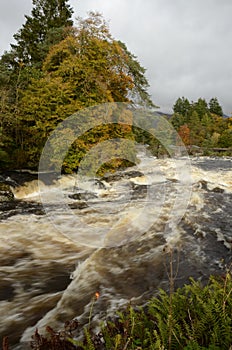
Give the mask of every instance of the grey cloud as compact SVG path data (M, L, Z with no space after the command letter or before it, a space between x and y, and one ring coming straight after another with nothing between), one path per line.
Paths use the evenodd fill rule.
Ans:
M150 91L156 104L160 105L163 110L170 111L176 99L180 96L185 96L192 100L202 97L209 99L213 96L217 96L225 112L230 115L232 111L232 100L231 96L232 86L232 35L231 24L232 0L174 0L88 0L82 1L70 0L70 4L74 7L76 16L86 16L87 11L93 10L101 12L106 20L110 21L110 30L114 37L126 43L130 51L135 54L140 62L147 70L147 76L151 85ZM5 49L11 40L12 34L16 32L21 25L24 13L30 13L31 7L31 1L9 0L0 4L0 28L2 34L4 28L4 34L1 38L0 49Z
M13 43L13 36L18 30L24 22L24 14L30 14L31 8L31 0L25 0L22 1L18 0L2 0L0 3L0 54L2 54L5 50L9 50L10 46L10 43Z

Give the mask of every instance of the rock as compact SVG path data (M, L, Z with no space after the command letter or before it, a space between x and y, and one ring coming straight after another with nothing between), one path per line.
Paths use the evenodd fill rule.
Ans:
M75 193L68 196L70 198L76 200L83 200L85 201L97 198L97 195L93 194L95 193L87 192L77 192L79 193Z
M146 197L147 193L148 187L147 185L133 184L132 182L132 191L133 189L132 199L135 199L142 198Z
M14 170L16 171L4 171L4 173L1 173L0 183L1 182L3 182L9 184L14 187L16 186L20 186L24 185L24 183L32 181L38 179L38 174L36 173L32 173L28 170L29 171L18 171ZM5 180L1 181L1 179L2 178Z
M89 206L84 202L79 202L75 203L69 204L70 209L76 210L74 209L81 209L79 210L84 209L85 209Z
M14 195L11 189L10 185L9 185L5 183L0 183L0 202L2 202L14 200Z
M144 175L142 172L134 170L130 170L132 171L125 172L124 178L128 179L133 178L145 176Z
M6 174L2 175L0 175L0 184L4 184L9 185L13 187L17 187L18 185L19 184L8 175Z
M117 174L111 174L103 176L102 179L103 180L109 183L110 182L115 182L121 180L123 178L123 174L119 173L115 173Z
M101 189L106 189L106 188L105 184L101 181L97 179L95 179L94 182L94 186L96 186L96 188Z
M103 180L107 182L111 182L118 181L122 179L130 179L132 178L144 176L144 174L139 171L133 170L125 172L118 172L114 174L111 174L103 176L101 180Z
M212 192L219 193L224 193L224 189L223 189L219 187L216 187L212 189Z
M207 181L203 180L199 181L200 188L204 189L202 190L207 190L208 192L208 186Z

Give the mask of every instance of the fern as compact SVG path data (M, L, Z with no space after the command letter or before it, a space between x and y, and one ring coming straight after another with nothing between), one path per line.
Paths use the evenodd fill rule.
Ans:
M206 286L202 286L200 282L192 279L189 284L172 292L171 295L162 290L157 297L152 298L145 308L138 308L135 310L129 305L123 312L119 312L117 317L112 320L108 320L103 326L100 334L93 334L90 327L79 330L78 323L72 322L62 331L58 332L54 331L51 327L47 327L48 337L41 336L36 330L31 344L32 348L38 350L53 349L106 350L176 350L227 350L232 349L232 281L231 275L229 272L222 278L212 276ZM75 340L82 334L83 342ZM76 337L72 334L73 330L77 332Z
M226 284L220 279L211 277L208 285L203 288L199 282L191 280L191 284L187 285L173 293L172 298L163 291L160 294L159 298L153 298L149 305L149 312L154 322L156 330L154 334L157 340L166 348L170 347L170 338L168 341L168 335L171 329L172 336L171 343L171 349L184 349L189 346L194 349L211 347L217 349L229 349L232 342L232 322L231 318L232 312L232 307L231 294L232 286L231 275L226 276Z
M85 332L86 342L86 346L83 348L86 350L95 350L95 347L92 341L91 336L88 330L85 327L84 334Z

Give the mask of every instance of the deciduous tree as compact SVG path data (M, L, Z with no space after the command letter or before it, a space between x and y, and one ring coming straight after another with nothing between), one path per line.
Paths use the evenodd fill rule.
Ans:
M72 31L65 39L51 48L43 64L43 76L38 79L32 79L32 83L23 91L20 106L20 115L22 128L24 136L24 147L28 155L28 160L31 165L37 165L40 152L47 138L51 132L59 123L78 110L105 102L136 102L140 100L149 106L153 105L147 90L148 83L144 75L144 70L133 55L129 53L125 45L113 39L106 23L100 14L91 13L86 20L79 19L77 28ZM98 140L103 140L112 137L120 136L131 137L132 133L130 128L110 126L102 126L100 130L96 129L84 139L86 150ZM78 166L77 156L75 162L73 155L79 146L77 141L73 146L72 157L66 159L66 164L69 168Z

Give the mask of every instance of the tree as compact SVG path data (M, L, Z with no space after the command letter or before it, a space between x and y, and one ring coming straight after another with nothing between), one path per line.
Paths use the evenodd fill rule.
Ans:
M0 89L4 91L5 101L10 107L12 114L17 108L17 104L20 96L20 90L23 90L31 81L31 79L39 76L41 71L42 63L48 52L50 47L55 44L64 39L67 33L64 29L72 25L71 14L72 16L72 10L68 4L67 6L67 0L33 0L33 6L31 16L26 16L26 21L22 28L14 36L17 44L11 44L11 50L3 54L0 60Z
M230 147L231 143L231 131L232 127L231 122L231 118L223 118L223 114L221 106L220 106L216 97L211 99L208 105L205 99L199 98L196 102L188 103L188 100L183 97L182 98L178 98L173 108L175 112L170 119L175 129L179 132L185 143L210 148L218 146L225 147Z
M125 44L120 41L118 41L118 43L121 47L127 56L127 64L128 74L133 78L133 82L134 86L132 91L130 92L131 98L134 102L140 105L142 105L146 107L154 107L159 108L153 102L147 92L147 90L149 86L148 82L145 76L146 70L145 68L141 66L136 57L136 56L131 53L127 48Z
M72 26L72 19L71 21L72 10L68 4L67 6L67 0L33 0L33 6L31 16L26 16L26 22L14 37L16 44L11 44L11 50L3 54L0 60L0 87L8 91L8 101L11 105L15 103L18 88L22 89L29 84L32 78L39 74L38 70L42 68L42 63L48 52L50 47L64 39L68 32L64 29Z
M219 146L222 147L227 147L225 148L230 147L231 149L232 145L232 129L226 129L221 135L219 138L218 143Z
M222 108L219 103L216 97L212 98L211 99L209 102L209 109L211 113L221 116L223 116L223 113Z
M182 140L185 145L189 145L190 143L190 130L187 124L183 124L185 125L182 125L179 129L178 133Z
M209 111L207 103L205 99L201 98L200 98L196 101L198 102L193 103L193 109L198 113L200 120L201 120L204 115L209 114Z
M174 113L177 113L181 115L186 119L187 116L190 110L191 106L191 105L187 98L183 97L182 98L178 98L173 107Z
M68 0L33 0L33 8L30 16L25 16L26 21L22 28L13 36L17 43L11 45L16 61L21 61L25 64L36 65L40 66L50 47L64 38L64 28L69 27L73 25L71 18L73 11L67 3Z
M23 138L24 148L27 153L29 163L35 167L38 162L40 152L47 138L51 132L59 123L75 112L83 108L106 102L135 102L140 99L146 104L153 105L149 95L146 90L148 83L143 74L144 70L125 46L112 38L107 25L101 15L91 12L86 20L79 19L77 28L72 31L65 39L51 48L43 63L43 76L32 80L31 84L23 91L19 109L20 113L21 127L24 136ZM81 144L87 150L90 144L96 144L97 138L103 140L116 135L132 135L131 130L124 131L119 128L105 126L92 132L92 134L82 140ZM71 157L65 161L69 168L76 168L79 161ZM72 155L76 153L80 143L76 142Z
M194 145L200 145L203 140L201 133L202 129L202 127L200 119L198 113L194 110L192 110L192 111L189 118L189 123L188 123L190 130L190 136L191 144Z
M174 114L172 115L171 122L175 129L178 131L181 126L189 123L189 119L191 111L191 107L192 107L188 99L184 97L177 99L173 107Z
M101 100L97 102L94 97L94 103L98 102L105 101L106 95L111 94L111 96L107 96L107 100L124 102L129 100L155 107L147 91L149 85L145 75L145 69L140 65L135 56L130 53L122 42L114 40L111 35L107 24L99 13L90 12L88 18L84 20L79 18L76 31L65 41L59 46L54 46L45 61L44 66L48 73L52 73L54 75L65 74L66 78L73 80L78 87L80 93L83 82L85 87L81 92L86 94L86 98L90 99L93 92L93 87L88 83L88 79L91 81L95 80L95 87L98 91L99 97L101 94ZM73 64L77 64L77 60L82 67L77 74L77 71L73 69ZM91 87L91 94L87 89Z
M175 129L177 130L179 129L181 125L185 124L186 120L186 119L183 115L178 113L174 113L171 118L171 122Z
M19 105L23 94L32 80L41 78L42 74L41 70L43 61L49 51L50 47L64 39L68 35L72 22L71 17L73 11L67 3L68 0L33 0L33 8L30 16L26 16L26 22L14 37L17 43L11 45L11 50L2 55L0 61L0 123L4 137L2 149L11 155L15 152L23 151L24 138L25 134L19 119Z

